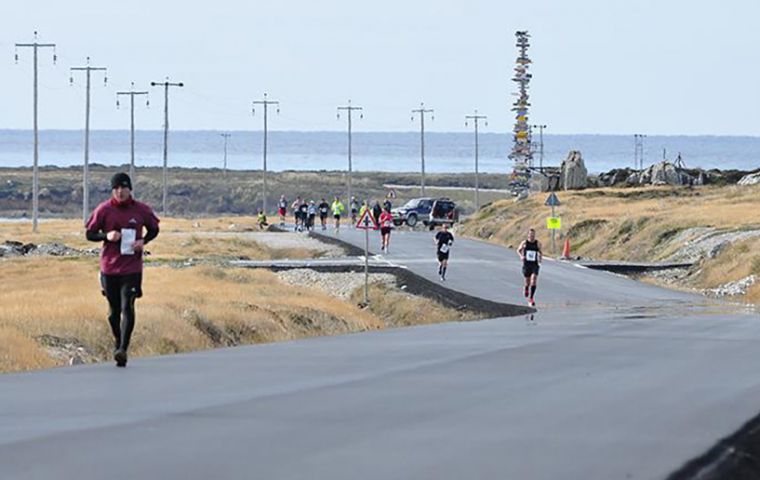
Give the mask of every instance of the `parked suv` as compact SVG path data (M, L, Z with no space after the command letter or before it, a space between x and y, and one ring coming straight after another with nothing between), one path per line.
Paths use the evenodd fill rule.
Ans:
M434 199L430 198L418 198L416 199L411 199L401 207L392 209L393 220L395 225L401 225L405 223L410 227L414 227L420 220L427 220L432 209Z
M459 213L454 202L446 198L441 198L434 201L429 215L428 220L425 224L427 226L432 230L438 225L446 224L451 226L459 220Z
M421 222L426 226L433 228L437 225L445 223L452 225L458 220L458 213L454 202L446 198L433 199L435 198L424 197L410 200L403 206L392 210L393 219L396 226L406 223L409 227L414 227L417 223Z

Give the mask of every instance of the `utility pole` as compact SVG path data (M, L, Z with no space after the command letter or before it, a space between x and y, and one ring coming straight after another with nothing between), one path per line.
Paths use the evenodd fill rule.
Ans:
M263 150L263 184L262 211L266 214L267 212L267 156L268 134L268 105L277 105L277 112L279 115L279 101L272 101L267 99L267 93L264 93L263 100L251 102L253 103L252 113L255 114L255 105L263 105L264 111Z
M224 148L223 169L223 174L226 178L227 174L227 148L228 140L231 136L231 134L227 133L223 133L219 135L224 138Z
M148 91L134 91L134 82L131 82L131 87L130 91L117 92L117 109L120 105L119 100L120 96L127 95L130 97L131 128L130 129L130 168L129 173L133 187L133 196L134 194L134 187L136 183L135 178L135 100L135 96L148 95ZM149 106L149 101L146 96L146 107Z
M70 79L70 86L74 84L73 72L84 71L86 75L86 95L85 118L84 154L83 175L83 222L86 222L89 214L89 143L90 121L91 87L91 73L99 71L105 72L108 70L104 67L94 67L90 66L90 56L86 60L87 65L83 67L70 67L71 76ZM107 85L107 77L104 72L104 85Z
M539 172L543 173L544 149L543 133L547 126L548 125L533 125L530 127L539 129Z
M56 44L48 44L38 43L38 33L34 31L34 43L15 43L16 51L15 60L18 64L18 48L33 48L33 54L34 73L33 78L33 106L34 143L33 178L33 205L32 210L33 222L33 232L38 232L39 200L39 174L38 170L39 156L38 110L38 50L41 48L53 48L53 62L55 65L57 58L55 51Z
M340 112L343 111L347 112L348 132L348 165L347 186L348 188L346 200L347 204L350 203L352 194L352 113L357 110L360 114L360 119L363 119L363 107L357 106L352 106L350 98L347 105L337 107L337 118L340 119Z
M487 116L478 114L477 110L475 110L474 114L465 116L466 121L465 125L468 126L468 120L472 120L474 124L475 142L475 200L476 210L480 210L479 187L479 140L478 135L479 121L484 120L487 127Z
M169 90L169 87L182 87L185 85L181 82L175 83L168 82L168 76L166 82L151 82L151 87L163 86L165 91L165 107L164 111L165 117L164 124L163 159L163 177L162 208L162 215L167 215L167 184L168 174L167 167L168 163L167 159L168 155L168 142L169 120L168 94Z
M420 115L421 153L421 195L425 197L425 143L424 139L425 125L424 121L426 112L431 114L431 120L434 120L433 114L434 110L424 108L424 103L421 103L419 109L412 110L412 121L414 121L414 114L416 113Z

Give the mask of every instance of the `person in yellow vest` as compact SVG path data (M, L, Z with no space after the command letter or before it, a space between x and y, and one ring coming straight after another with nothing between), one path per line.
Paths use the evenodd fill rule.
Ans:
M268 227L268 223L266 215L262 210L259 210L257 218L258 225L260 229L264 229L264 228Z
M364 200L359 211L359 218L362 218L364 214L369 208L369 206L367 200Z
M345 207L341 201L339 197L336 196L331 206L331 210L333 214L335 221L335 230L339 230L340 226L340 222L341 216L345 211Z

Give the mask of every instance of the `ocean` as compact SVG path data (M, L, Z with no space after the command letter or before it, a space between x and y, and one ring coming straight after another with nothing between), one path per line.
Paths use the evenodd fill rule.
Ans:
M752 170L760 168L760 137L696 136L647 136L644 141L644 159L647 166L664 158L673 160L679 152L687 167ZM274 131L268 135L268 168L275 171L294 170L341 170L347 168L347 132L292 132ZM634 160L634 135L557 135L545 134L544 139L544 166L558 166L571 150L580 150L590 173L597 173L623 167L632 167ZM357 132L352 135L354 171L384 171L415 172L420 170L420 132L383 133L379 132ZM448 173L470 172L474 170L474 134L465 132L444 133L431 131L425 137L425 163L427 172ZM169 150L169 166L205 168L223 167L223 139L218 131L170 131ZM40 165L69 166L83 164L83 132L72 130L42 130L40 134ZM90 162L108 165L129 164L129 130L97 130L91 132ZM262 132L233 131L228 146L228 169L260 169L262 164ZM0 130L0 167L31 166L33 159L33 133L29 130ZM508 134L482 133L479 138L479 171L491 173L508 172L513 164L507 159L511 138ZM136 163L137 167L162 165L162 131L137 131L136 136Z

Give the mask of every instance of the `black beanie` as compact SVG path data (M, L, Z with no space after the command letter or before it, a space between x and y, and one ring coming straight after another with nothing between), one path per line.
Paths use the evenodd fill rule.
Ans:
M111 188L114 189L120 186L128 188L132 191L132 186L130 177L125 173L121 172L115 174L111 179Z

